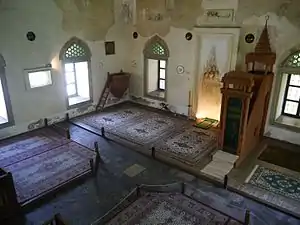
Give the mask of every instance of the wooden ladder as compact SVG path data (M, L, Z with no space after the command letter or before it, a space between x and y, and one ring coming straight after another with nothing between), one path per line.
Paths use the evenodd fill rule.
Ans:
M103 110L108 98L110 91L110 84L109 73L103 90L101 94L100 98L96 107L96 111L98 110L102 111Z

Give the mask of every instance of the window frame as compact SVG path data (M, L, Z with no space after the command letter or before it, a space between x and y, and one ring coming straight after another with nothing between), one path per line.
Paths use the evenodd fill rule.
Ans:
M166 91L166 70L167 70L166 65L164 69L163 67L162 69L161 65L161 61L165 61L165 66L166 64L166 61L164 60L158 60L158 73L157 86L157 90L164 91ZM161 87L160 82L162 79L165 83L165 87L164 89L160 87L160 85ZM161 70L164 70L165 72L165 78L162 78L161 75Z
M15 122L12 107L11 100L9 92L8 87L6 76L6 65L3 57L0 53L0 73L1 85L2 87L4 100L6 108L7 116L7 120L9 120L5 123L0 124L0 129L2 129L16 125L15 124Z
M272 91L273 93L272 101L270 103L269 110L270 114L269 119L269 125L276 127L285 129L289 130L293 132L300 132L300 118L294 116L289 114L284 113L284 102L287 97L288 89L287 90L288 78L289 74L300 74L300 65L293 65L289 63L293 58L296 54L300 55L300 44L286 51L281 58L280 62L277 66L276 73L274 76L274 86Z
M83 106L89 105L94 102L93 101L93 90L92 79L91 60L92 54L87 44L81 40L76 37L73 37L67 42L65 44L62 48L60 52L60 56L59 56L62 66L62 71L64 78L65 92L65 96L67 109L71 109L76 108ZM77 78L76 74L75 63L86 62L88 67L88 71L89 93L89 100L70 105L70 101L69 100L70 98L79 96L78 93L77 82ZM66 75L65 64L70 64L72 63L73 65L74 73L76 85L76 93L77 95L73 94L75 95L68 96L67 89ZM66 58L65 54L67 53L68 49L74 45L74 44L79 46L83 49L85 54L84 56L76 57Z
M158 36L156 34L155 36L149 39L146 43L143 51L144 57L144 96L150 98L157 100L161 100L165 101L167 100L168 86L168 61L170 54L168 47L165 41ZM149 68L149 65L148 60L157 60L158 62L158 68L157 91L164 91L164 97L156 97L148 93L149 76L148 72ZM158 44L164 49L163 54L157 54L153 52L153 46L157 44ZM159 81L161 80L165 80L165 89L161 89L160 86ZM164 69L165 71L165 79L161 78L160 69ZM166 68L160 68L160 61L165 61L166 66L164 67Z
M287 98L288 96L289 87L296 87L300 89L300 84L299 86L295 85L290 85L291 76L294 75L290 73L286 73L288 74L287 81L285 87L285 91L283 101L282 107L282 111L281 113L282 115L295 118L300 119L300 98L298 101L294 100L291 100ZM297 110L296 115L290 114L285 112L286 102L288 101L298 103L298 107ZM299 74L296 75L300 75L300 72Z
M75 63L78 63L76 62L67 62L69 63L64 63L64 67L67 64L72 64L73 68L73 71L72 71L74 74L74 82L70 83L67 83L66 78L66 73L69 73L64 70L65 81L66 83L66 89L68 85L70 85L74 84L75 86L75 94L71 95L68 95L68 92L67 95L68 98L76 97L78 96L78 92L77 79L76 72Z
M54 85L53 84L52 70L52 66L51 65L47 65L44 67L35 68L29 69L25 69L25 80L26 90L31 90L35 89L44 88L50 86ZM31 85L29 75L30 73L39 72L43 72L45 71L50 72L50 78L51 82L52 83L41 86L35 87L31 87Z

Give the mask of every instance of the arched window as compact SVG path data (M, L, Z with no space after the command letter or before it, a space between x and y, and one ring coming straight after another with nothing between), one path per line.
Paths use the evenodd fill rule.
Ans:
M167 84L167 69L169 54L169 50L167 45L164 40L157 36L155 36L148 40L145 46L144 51L145 66L144 79L144 92L145 96L155 98L162 100L166 100Z
M281 73L283 73L283 77L285 81L285 87L282 108L282 115L288 116L291 117L300 118L300 51L297 51L287 57L281 65Z
M5 73L5 69L6 65L5 61L2 55L0 53L0 128L2 128L13 125L14 123L13 115L11 105L7 84Z
M67 42L62 49L60 53L60 60L62 61L64 74L65 78L65 85L67 96L67 103L68 107L69 107L83 103L92 102L92 94L91 69L91 53L89 47L84 42L79 39L74 37Z

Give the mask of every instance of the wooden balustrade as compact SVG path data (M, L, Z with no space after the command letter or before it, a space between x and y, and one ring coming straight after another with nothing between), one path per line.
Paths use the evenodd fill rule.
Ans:
M16 215L20 213L20 206L17 200L17 197L14 185L12 174L0 168L0 224L2 224L1 221L7 219Z
M245 132L245 136L244 140L242 144L242 150L239 158L236 163L237 167L260 142L262 140L265 123L267 115L268 108L269 102L269 97L273 80L273 74L269 74L259 78L263 81L258 84L259 86L257 94L255 94L256 97L252 99L253 104L249 112L249 119L247 120L247 124Z

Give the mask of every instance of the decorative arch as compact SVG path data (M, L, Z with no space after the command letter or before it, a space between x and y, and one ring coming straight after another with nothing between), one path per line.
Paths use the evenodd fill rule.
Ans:
M293 68L299 68L300 70L300 50L296 51L292 53L285 59L281 65L282 67Z
M87 44L83 41L76 37L72 37L69 41L68 40L62 48L59 55L59 59L63 61L89 61L92 55L90 50Z
M167 83L168 77L167 73L168 69L168 59L170 55L170 52L166 42L157 35L148 40L145 45L144 52L143 50L144 56L144 95L151 98L166 101L167 99Z
M2 54L0 54L0 67L6 67L6 63L4 58Z
M91 66L91 58L92 54L87 44L78 38L73 36L69 41L67 41L60 51L59 58L62 62L65 79L66 97L67 107L70 108L76 107L80 105L92 102L92 89Z
M148 40L145 45L144 51L144 55L146 58L153 59L168 59L170 55L170 52L167 43L161 38L157 35L155 35L155 36Z

